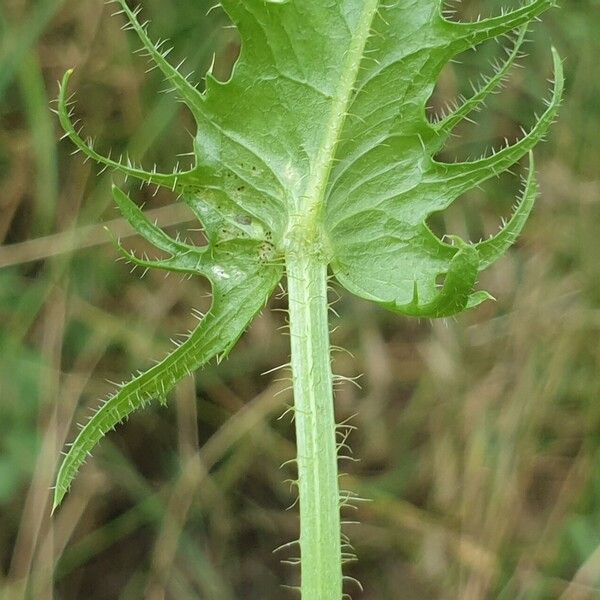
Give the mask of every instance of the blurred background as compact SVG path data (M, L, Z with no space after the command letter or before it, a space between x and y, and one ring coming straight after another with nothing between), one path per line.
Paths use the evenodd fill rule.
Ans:
M275 298L223 365L208 368L178 385L167 408L153 404L104 440L82 472L58 515L50 519L50 492L61 447L76 434L75 423L134 370L147 367L172 346L168 339L192 326L191 309L206 306L208 285L152 272L142 279L119 261L103 225L125 238L129 232L111 202L110 176L72 152L49 108L65 69L75 67L76 112L101 151L129 152L134 159L169 170L191 146L192 118L172 95L161 93L164 83L134 51L139 44L102 0L0 0L0 296L0 597L4 599L255 599L295 597L280 584L297 584L299 568L283 563L292 553L273 549L297 537L298 522L293 493L283 481L294 473L281 464L295 455L290 418L280 418L291 398L277 374L260 375L288 360L288 339L281 334L283 298ZM542 195L518 245L479 282L499 298L453 320L432 322L403 319L341 292L336 305L334 343L352 352L335 355L335 371L351 377L361 374L361 390L349 384L337 390L337 415L358 426L349 443L360 462L346 464L343 486L373 500L347 517L361 524L346 527L360 560L346 572L363 583L364 591L348 583L353 598L369 600L486 599L600 599L600 103L600 1L566 0L532 29L525 59L473 125L464 126L443 156L460 159L517 136L542 109L551 74L550 43L566 58L567 95L560 119L536 154ZM175 63L185 57L198 82L216 54L216 73L225 79L239 51L239 40L222 12L203 0L143 0L154 38L171 38ZM431 223L438 232L450 231L475 240L496 230L502 216L509 215L520 185L518 173L485 184ZM469 86L503 50L492 41L444 70L431 103L434 114ZM199 227L169 193L131 192L169 232L184 232ZM500 1L463 1L456 18L472 19L500 9ZM138 251L142 244L134 235L126 243Z

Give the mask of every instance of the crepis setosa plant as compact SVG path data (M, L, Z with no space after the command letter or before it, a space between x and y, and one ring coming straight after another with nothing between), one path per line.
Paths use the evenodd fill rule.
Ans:
M477 160L445 163L436 159L457 124L477 110L504 79L519 53L527 25L555 3L551 0L534 0L494 17L466 23L449 19L440 0L222 0L222 6L239 30L243 46L231 78L223 83L208 72L202 93L168 61L162 45L151 42L146 26L124 0L115 0L148 55L192 113L198 128L193 143L194 164L189 170L161 173L103 156L75 128L66 92L71 72L66 73L60 89L58 115L68 137L88 157L124 175L174 190L201 222L208 244L198 247L172 238L151 222L120 188L112 188L119 210L142 237L169 256L160 260L142 259L117 246L133 265L207 277L212 286L212 308L188 338L160 363L120 387L85 424L64 458L56 482L54 508L61 503L82 463L101 438L134 411L157 399L162 401L177 382L211 360L225 356L262 308L284 275L287 280L297 448L297 470L300 512L301 597L330 600L343 597L342 563L350 556L340 532L340 505L347 500L338 487L339 428L335 425L329 338L327 289L330 273L347 291L403 315L436 318L452 316L491 298L485 291L474 291L478 274L505 253L522 230L538 193L531 152L555 119L563 91L562 63L554 49L554 88L545 111L519 140ZM429 228L426 220L474 187L508 169L528 153L530 164L522 195L512 215L494 237L472 244L453 235L440 240ZM512 46L474 93L434 122L427 118L426 107L442 68L455 56L490 39L512 34Z

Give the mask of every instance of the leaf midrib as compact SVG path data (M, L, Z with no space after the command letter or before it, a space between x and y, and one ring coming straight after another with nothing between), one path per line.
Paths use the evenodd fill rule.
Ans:
M318 221L322 214L327 185L329 179L341 133L351 104L360 66L364 57L364 52L372 27L381 0L365 0L357 36L354 36L346 57L340 80L331 105L330 114L324 128L325 134L314 162L304 194L297 199L296 214L290 217L290 231L300 225L304 233L303 238L307 238L307 232L316 233Z

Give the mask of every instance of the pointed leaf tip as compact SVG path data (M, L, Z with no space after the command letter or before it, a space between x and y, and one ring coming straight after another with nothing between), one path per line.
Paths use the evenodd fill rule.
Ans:
M433 126L438 135L438 139L435 145L441 148L451 134L456 125L467 118L469 114L480 109L490 95L497 88L499 88L517 59L525 38L527 31L527 26L521 28L512 48L504 62L495 67L491 76L484 76L483 82L478 89L473 84L474 94L468 98L457 108L436 122Z
M156 172L147 172L128 163L127 164L111 159L110 155L104 156L97 152L89 140L84 140L72 120L72 112L69 107L68 88L73 69L69 69L65 73L59 87L58 106L58 117L66 135L72 142L87 158L123 174L139 179L149 184L162 185L174 191L178 185L185 183L194 172L194 168L189 171L164 174Z
M197 115L203 101L202 95L196 87L190 83L186 77L182 75L178 69L172 65L167 59L168 51L161 50L161 44L154 44L147 31L147 23L141 23L138 19L141 7L132 10L125 0L117 0L118 4L122 7L122 12L127 18L132 29L137 35L148 55L163 74L167 81L171 84L194 115Z
M496 298L487 291L479 291L470 295L466 308L469 309L474 308L487 301L496 301Z
M452 35L455 39L454 46L454 52L459 53L493 38L497 38L533 21L543 13L556 5L555 0L532 0L517 8L499 15L471 22L450 22L449 27Z
M562 62L557 52L553 52L554 74L554 84L551 98L547 103L547 108L534 125L524 136L514 143L478 160L463 162L443 162L433 161L431 169L432 176L438 180L443 192L439 196L444 199L443 209L464 193L480 185L487 180L497 176L506 171L534 148L537 143L543 140L558 112L562 99L564 88L564 78Z
M224 291L221 285L213 284L213 303L210 311L188 338L163 360L147 371L141 373L118 389L114 396L104 402L85 424L66 454L58 471L54 496L54 507L58 508L85 459L106 434L135 411L146 406L155 398L161 401L177 382L215 357L228 352L258 312L262 309L264 296L270 294L281 278L281 268L261 265L258 261L249 260L244 264L236 265L226 285L230 286ZM230 256L223 252L221 262Z
M485 269L502 257L518 238L524 227L534 206L539 190L535 174L535 166L533 152L529 151L529 170L525 183L525 187L521 198L514 210L510 220L502 227L498 233L487 240L477 243L476 247L480 257L480 270Z

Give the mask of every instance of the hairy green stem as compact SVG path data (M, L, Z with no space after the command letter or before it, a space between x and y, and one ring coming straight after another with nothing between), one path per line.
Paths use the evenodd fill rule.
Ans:
M313 253L296 252L287 257L287 265L293 381L294 388L299 500L300 510L301 591L303 600L339 600L342 595L341 539L336 437L334 413L328 318L327 285L327 263Z

